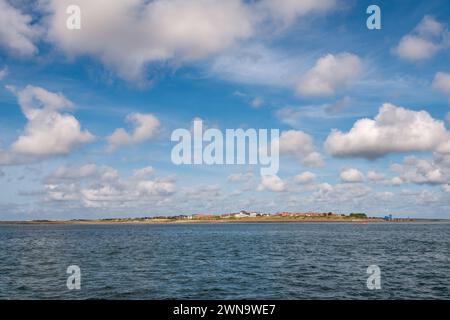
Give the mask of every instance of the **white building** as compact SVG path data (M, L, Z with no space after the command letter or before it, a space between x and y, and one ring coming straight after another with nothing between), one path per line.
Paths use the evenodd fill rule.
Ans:
M244 210L243 210L238 213L234 215L234 217L239 218L254 218L258 216L258 213L256 212L248 212Z

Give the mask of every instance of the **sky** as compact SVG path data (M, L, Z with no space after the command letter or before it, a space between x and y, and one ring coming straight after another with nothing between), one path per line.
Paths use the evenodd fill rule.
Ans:
M239 0L124 0L120 1L95 0L0 0L0 220L65 219L84 219L209 213L216 214L246 210L265 212L364 212L372 216L450 218L450 8L447 1ZM173 131L179 128L191 129L195 120L202 120L204 128L229 129L279 129L280 167L277 175L261 176L259 165L175 165L171 158ZM381 29L368 29L366 8L374 4L380 6ZM74 27L73 12L67 9L74 5L80 9L79 28Z

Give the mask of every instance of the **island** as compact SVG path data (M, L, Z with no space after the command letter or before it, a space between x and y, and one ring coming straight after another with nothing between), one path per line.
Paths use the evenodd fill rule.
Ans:
M160 215L156 216L140 217L115 218L93 219L52 220L37 220L15 221L0 221L0 224L123 224L157 224L180 223L237 223L241 222L250 223L307 222L349 222L370 223L393 222L432 222L437 220L424 219L402 218L395 218L391 215L382 217L368 216L364 213L351 213L347 214L328 212L288 212L266 213L242 210L239 212L233 213L215 214L207 213L187 215L174 215L168 216Z

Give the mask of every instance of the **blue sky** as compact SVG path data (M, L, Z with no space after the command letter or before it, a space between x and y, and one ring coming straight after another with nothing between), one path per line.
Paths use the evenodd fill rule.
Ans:
M258 1L168 0L153 1L127 0L112 4L108 1L24 1L0 0L0 186L0 220L95 218L100 217L233 212L243 209L272 212L283 211L310 211L363 212L379 216L391 213L395 216L450 218L450 137L448 117L450 98L450 10L446 1L286 1L262 0ZM170 141L171 132L178 128L190 128L193 120L199 118L208 126L224 130L230 128L275 128L281 130L280 169L276 177L260 177L259 166L241 165L208 166L174 165L169 157L174 143ZM67 5L77 4L81 11L81 30L70 30L66 27ZM381 30L368 30L366 8L375 3L381 8Z

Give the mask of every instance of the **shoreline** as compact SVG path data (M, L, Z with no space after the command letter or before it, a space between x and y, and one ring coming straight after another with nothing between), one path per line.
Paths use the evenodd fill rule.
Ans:
M257 224L272 223L351 223L366 224L395 223L422 224L424 223L429 224L433 223L450 224L450 220L444 219L398 219L390 222L380 218L356 219L326 219L314 218L310 219L282 218L241 218L239 219L208 219L186 220L164 219L124 219L76 220L42 220L20 221L0 221L0 225L117 225L121 224L136 225L144 225L149 224L153 225L184 224L222 224L245 223Z

